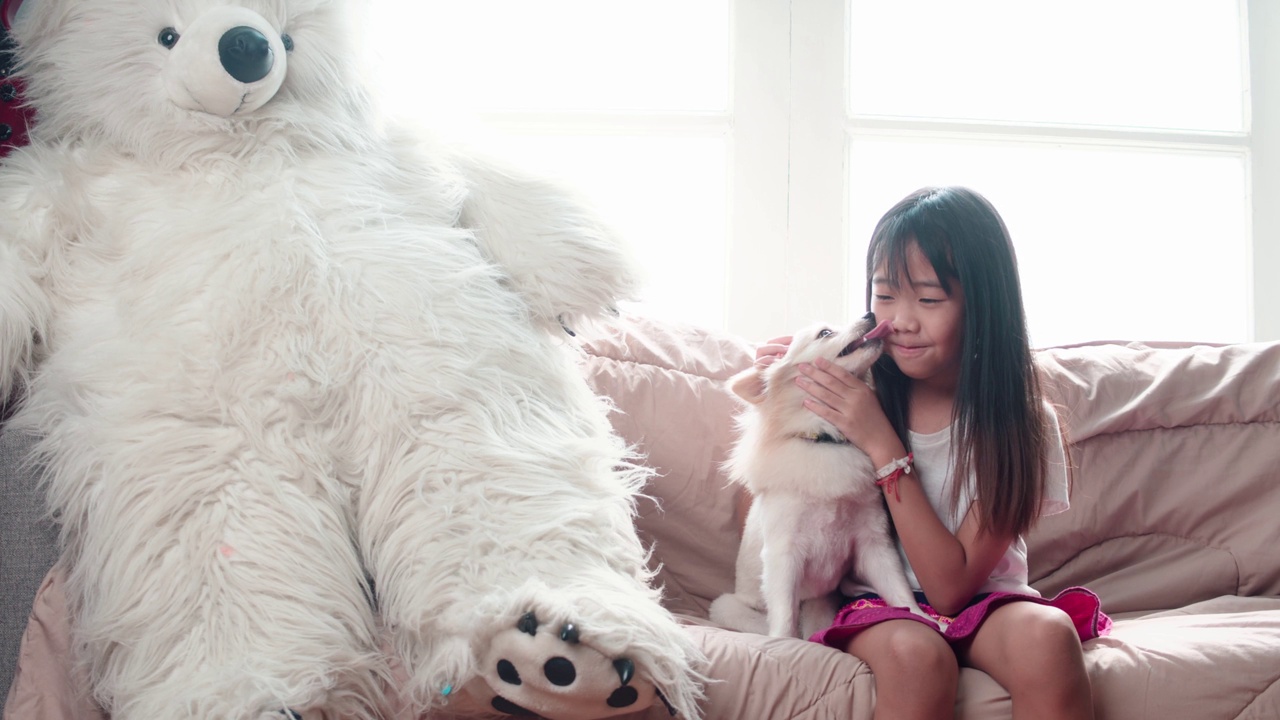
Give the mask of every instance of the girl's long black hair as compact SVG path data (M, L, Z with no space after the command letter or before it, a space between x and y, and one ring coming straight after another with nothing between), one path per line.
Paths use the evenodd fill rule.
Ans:
M982 195L963 187L923 188L904 199L887 212L875 227L868 251L866 302L870 309L873 275L881 269L893 287L910 280L907 267L907 250L916 243L949 295L955 282L964 292L962 357L951 425L955 489L952 499L953 512L966 477L973 476L973 500L987 531L1023 534L1038 516L1046 470L1047 419L1042 405L1039 381L1031 354L1015 254L1005 223L991 204ZM888 417L908 451L908 391L910 381L886 353L873 368L876 391Z

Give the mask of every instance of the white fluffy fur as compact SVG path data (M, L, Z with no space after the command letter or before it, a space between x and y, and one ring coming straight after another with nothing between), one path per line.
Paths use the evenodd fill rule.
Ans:
M16 30L30 97L41 115L30 146L16 151L0 173L0 393L24 377L29 393L15 421L43 432L51 508L61 522L78 656L89 670L95 696L117 720L168 718L278 718L281 708L341 718L377 717L388 677L378 650L383 628L411 677L410 694L422 710L446 702L440 690L479 678L488 642L527 611L571 619L598 647L629 658L685 718L697 718L699 651L658 602L632 522L632 497L647 476L630 459L568 353L545 330L564 316L597 314L634 289L628 264L617 239L560 188L382 128L365 95L349 41L348 2L322 0L39 0ZM211 38L228 22L259 28L271 38L280 70L254 86L199 81L211 73L207 48L173 52L155 41L162 27L176 27L185 43ZM375 581L381 617L371 610L364 573ZM280 34L290 33L296 49L285 55Z
M888 514L875 481L875 470L866 454L841 436L838 429L802 405L806 393L795 384L800 365L823 357L863 378L881 353L881 342L861 340L875 325L865 317L844 330L818 325L797 332L785 356L763 369L754 366L731 379L729 387L749 404L738 418L741 432L726 464L731 478L747 487L753 497L738 558L734 593L718 597L711 609L713 620L737 629L794 637L820 629L835 613L831 595L850 572L870 585L893 606L905 606L924 616L915 603L889 530ZM815 442L812 438L822 434L838 442ZM858 348L844 355L839 354L853 343Z

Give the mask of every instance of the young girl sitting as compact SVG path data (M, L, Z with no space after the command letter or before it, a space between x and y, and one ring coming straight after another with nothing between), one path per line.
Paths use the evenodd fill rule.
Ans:
M944 631L902 608L889 607L868 589L848 583L841 590L851 598L829 627L810 639L863 658L876 677L876 719L953 718L960 665L983 670L1011 693L1014 718L1093 718L1092 698L1080 643L1110 630L1095 594L1075 587L1047 600L1029 586L1024 533L1038 517L1068 509L1068 464L1055 412L1043 401L1029 346L1014 251L1003 220L985 198L965 188L927 189L915 192L892 208L877 225L867 254L867 303L879 321L893 324L882 356L873 371L875 390L824 359L803 368L798 384L810 394L805 404L873 458L894 524L907 573L922 608L937 618ZM791 339L778 337L756 351L759 363L773 362Z

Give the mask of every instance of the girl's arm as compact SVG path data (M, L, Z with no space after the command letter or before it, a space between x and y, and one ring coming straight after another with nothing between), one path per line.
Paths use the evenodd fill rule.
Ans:
M986 581L1013 541L1014 536L984 531L976 506L970 509L956 533L952 534L937 516L915 474L901 476L897 484L896 494L886 487L886 500L900 541L924 593L935 610L944 615L955 615L970 601Z
M930 504L915 473L899 475L896 491L889 487L885 488L887 502L900 542L931 605L943 615L953 615L967 604L986 581L1015 538L983 531L977 509L971 509L954 535L947 529ZM843 435L869 455L875 467L880 468L906 455L906 450L884 413L874 392L867 384L835 365L822 362L822 367L802 366L802 376L796 382L812 396L805 403L809 409L834 425Z

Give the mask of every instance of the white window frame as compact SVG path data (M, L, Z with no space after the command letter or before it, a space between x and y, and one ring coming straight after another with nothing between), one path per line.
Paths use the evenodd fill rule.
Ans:
M1245 131L1236 133L1167 132L998 123L927 122L907 119L846 116L846 78L847 10L845 0L740 0L734 4L733 80L730 115L733 121L733 158L725 328L753 339L764 339L818 318L843 321L862 308L862 288L849 287L849 252L861 252L857 237L849 239L846 182L847 143L850 132L928 136L993 136L1019 141L1036 140L1244 154L1249 175L1252 277L1250 281L1252 340L1280 340L1280 4L1270 0L1239 0L1248 37L1242 38L1251 74L1245 80ZM1213 302L1205 287L1189 290L1205 293L1205 302Z
M1253 307L1253 341L1280 341L1280 4L1270 0L1248 0L1247 7L1250 72L1247 96L1250 137L1250 171L1252 219Z

